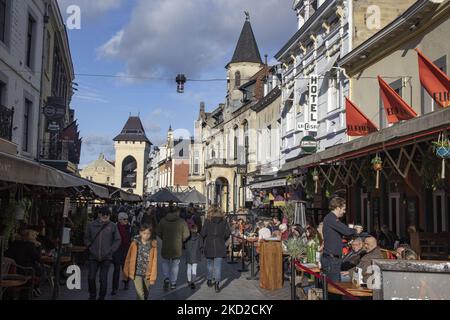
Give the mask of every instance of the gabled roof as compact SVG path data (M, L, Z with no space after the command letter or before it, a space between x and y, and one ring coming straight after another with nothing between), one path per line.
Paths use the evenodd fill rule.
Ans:
M246 20L242 30L235 50L232 59L227 66L227 68L229 64L243 62L263 63L260 54L258 46L252 29L250 21Z
M142 123L139 117L136 117L130 116L124 127L119 135L112 140L115 141L142 141L147 142L151 144L150 140L146 137L145 131L143 127Z

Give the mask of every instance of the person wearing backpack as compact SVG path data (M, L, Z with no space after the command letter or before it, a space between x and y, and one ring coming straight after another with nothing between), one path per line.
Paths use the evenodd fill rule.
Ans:
M198 233L198 229L195 223L190 228L191 235L185 244L186 252L187 274L188 284L194 291L196 287L197 265L202 261L203 240Z
M173 290L176 289L177 280L178 276L180 259L182 255L182 250L184 242L189 238L190 234L186 221L180 218L178 209L174 207L170 207L168 213L162 219L158 226L156 234L162 241L162 246L161 253L163 260L162 266L165 279L164 282L164 289L168 289L169 287Z
M113 253L117 251L121 244L121 238L116 224L110 221L111 212L105 207L100 209L99 215L98 219L87 225L84 240L86 246L89 253L89 266L88 281L90 300L96 300L97 296L96 281L97 272L100 268L100 290L98 300L104 300L107 292L108 273L113 259Z

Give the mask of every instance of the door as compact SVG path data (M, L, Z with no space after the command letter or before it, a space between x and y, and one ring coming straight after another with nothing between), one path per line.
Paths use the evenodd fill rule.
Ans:
M361 193L361 223L364 229L365 230L370 233L372 231L372 227L371 214L369 197L367 193Z
M390 193L389 196L389 229L394 232L398 235L400 235L400 194L398 193Z
M448 211L450 208L447 208L446 193L442 190L433 193L433 215L434 229L433 227L435 233L444 232L448 231L448 225L447 221L448 217Z

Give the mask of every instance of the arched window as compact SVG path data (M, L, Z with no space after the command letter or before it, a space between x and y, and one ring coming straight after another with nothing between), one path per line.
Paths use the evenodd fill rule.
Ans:
M241 75L240 71L236 71L235 74L235 87L240 87L241 85Z

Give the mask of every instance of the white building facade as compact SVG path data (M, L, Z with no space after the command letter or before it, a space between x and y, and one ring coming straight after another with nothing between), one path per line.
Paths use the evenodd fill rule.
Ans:
M12 137L0 137L15 144L19 155L32 159L38 159L38 136L42 65L43 48L44 38L43 34L44 26L44 17L46 13L46 1L25 1L1 0L0 5L0 25L4 26L0 30L0 107L3 115L13 110Z
M334 67L337 60L349 52L351 46L349 16L349 1L340 2L336 1L297 1L294 7L298 17L298 31L275 57L283 64L282 77L281 144L282 159L286 162L303 155L300 145L301 140L308 135L314 136L318 142L319 150L323 150L337 144L347 142L345 119L345 110L342 103L344 96L348 91L349 82L340 70Z
M322 151L336 145L350 141L346 133L345 106L345 96L349 96L350 82L343 69L337 67L337 61L361 43L368 39L406 10L415 1L411 0L401 0L394 2L378 0L298 0L293 4L293 9L296 13L298 21L298 31L275 56L282 65L282 99L281 122L282 127L281 138L282 160L287 162L304 155L300 146L302 139L306 136L313 136L318 144L318 151ZM367 58L362 54L361 59Z

